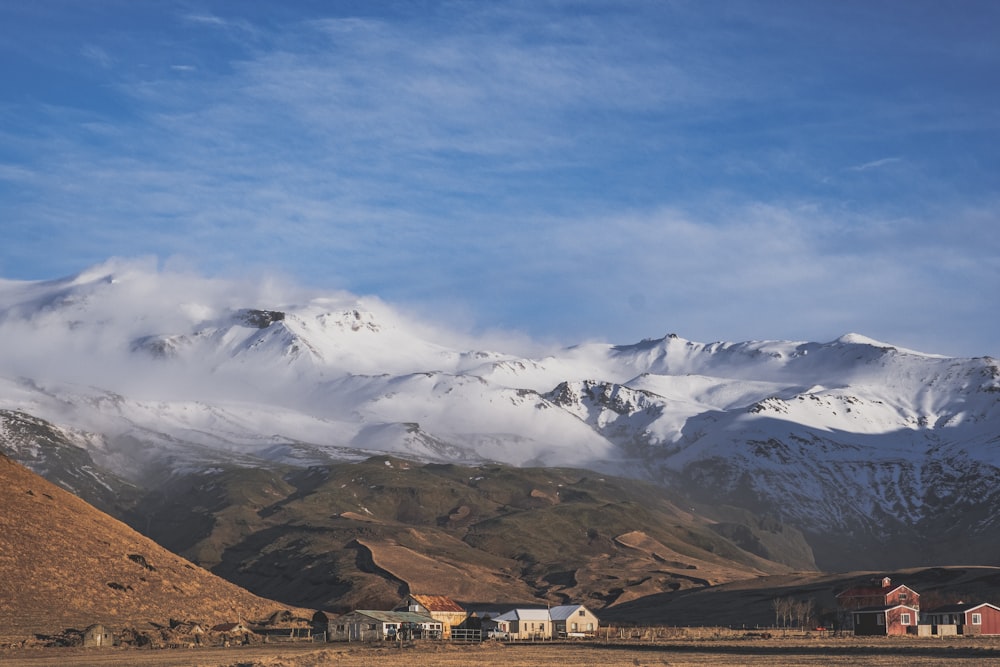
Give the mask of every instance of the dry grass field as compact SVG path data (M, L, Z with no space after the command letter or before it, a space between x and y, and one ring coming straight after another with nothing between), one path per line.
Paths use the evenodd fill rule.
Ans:
M652 642L602 642L462 645L434 642L399 645L386 644L376 645L351 644L264 646L244 648L217 648L157 650L122 649L52 649L10 650L0 652L0 662L6 667L238 667L323 667L330 665L349 667L457 667L471 665L502 665L506 667L533 667L558 664L604 665L613 667L739 665L785 667L804 665L869 665L874 666L973 665L1000 664L1000 638L919 639L915 638L774 638L766 639L677 640Z

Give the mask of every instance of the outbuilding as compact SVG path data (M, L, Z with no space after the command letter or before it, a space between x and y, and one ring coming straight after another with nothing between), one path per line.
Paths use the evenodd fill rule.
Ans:
M450 639L452 627L461 626L469 615L465 609L449 597L441 595L417 594L408 594L393 611L407 611L429 616L440 622L442 626L442 639Z
M931 626L930 635L943 635L958 634L975 636L982 635L1000 635L1000 607L987 603L972 604L968 603L959 603L935 608L924 613L921 619L921 625Z
M82 642L84 647L110 647L114 645L114 637L112 632L102 624L93 624L85 629L83 633Z
M917 608L904 605L884 605L857 609L852 612L855 635L904 635L909 633L916 634L919 612Z

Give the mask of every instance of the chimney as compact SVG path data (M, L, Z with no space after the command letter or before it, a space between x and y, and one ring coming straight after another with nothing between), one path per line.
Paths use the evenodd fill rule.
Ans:
M891 578L889 577L884 577L882 580L882 587L885 588L889 588L891 585Z

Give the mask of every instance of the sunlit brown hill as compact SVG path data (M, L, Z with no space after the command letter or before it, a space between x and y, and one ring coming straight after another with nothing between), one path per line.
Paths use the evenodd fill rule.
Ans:
M144 630L177 618L210 624L247 619L261 619L288 607L256 596L188 562L4 456L0 454L0 642L103 623L116 628L131 627Z
M136 512L148 534L161 544L245 588L288 604L340 612L355 608L387 608L409 592L432 592L463 601L512 600L554 605L580 601L597 610L648 595L815 567L811 552L799 532L730 508L696 508L663 487L582 470L563 468L514 468L493 464L474 466L421 464L379 455L362 462L283 471L222 466L181 478L149 495Z

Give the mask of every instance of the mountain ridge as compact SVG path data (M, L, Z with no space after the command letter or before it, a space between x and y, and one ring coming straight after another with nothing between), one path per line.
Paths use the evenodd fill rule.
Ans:
M0 283L0 335L14 343L0 354L0 409L41 419L83 436L76 441L97 464L133 484L219 465L308 467L387 454L421 461L581 467L655 481L703 500L716 499L800 526L812 542L820 566L845 568L920 565L891 558L951 557L939 540L964 529L963 545L971 552L993 544L985 509L996 499L989 482L1000 478L1000 368L992 357L954 358L916 352L849 332L829 342L760 341L697 343L672 334L631 344L586 343L530 356L480 348L478 341L405 317L378 300L347 295L287 294L267 285L247 286L185 274L167 274L125 262L112 262L59 282ZM897 556L885 547L898 542L913 546L912 556Z

